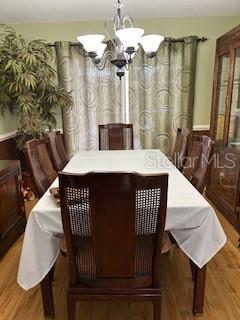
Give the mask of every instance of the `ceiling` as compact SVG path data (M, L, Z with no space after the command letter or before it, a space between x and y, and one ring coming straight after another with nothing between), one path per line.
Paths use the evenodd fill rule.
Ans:
M17 23L26 22L51 22L70 21L93 20L104 20L108 17L113 15L115 10L115 0L28 0L0 0L0 21L5 22ZM125 0L123 10L125 14L129 14L136 18L166 17L223 16L240 16L240 0L148 0Z

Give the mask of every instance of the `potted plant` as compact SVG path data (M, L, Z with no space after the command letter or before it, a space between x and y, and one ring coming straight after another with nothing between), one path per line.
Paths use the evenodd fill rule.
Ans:
M3 115L6 110L9 110L11 114L16 115L18 122L18 126L17 145L19 149L23 149L26 141L33 138L42 138L48 130L50 130L56 126L55 109L69 107L72 101L70 93L57 83L56 71L53 67L53 54L52 50L44 40L33 40L28 42L24 40L22 36L17 34L13 28L5 25L1 25L2 31L0 35L0 109Z

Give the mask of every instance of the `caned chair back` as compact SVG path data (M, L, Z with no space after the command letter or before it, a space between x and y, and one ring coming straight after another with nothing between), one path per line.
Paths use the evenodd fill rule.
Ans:
M190 135L190 130L186 128L178 128L175 142L172 155L172 160L175 166L176 166L181 172L183 168L186 161L186 157L188 152L189 139Z
M99 132L99 150L124 150L133 149L133 126L132 124L110 123L112 124L100 125L98 126Z
M166 212L168 178L168 174L148 175L143 175L135 173L92 173L79 175L64 173L59 173L59 181L62 218L70 268L70 286L80 284L89 287L128 289L133 288L156 287L160 284L161 258L161 251Z
M50 155L48 149L46 141L41 139L33 139L27 142L26 141L26 146L25 153L26 157L34 184L39 197L41 197L48 188L53 181L57 176L57 174L53 167Z
M212 158L213 152L214 141L209 137L204 135L202 136L196 136L198 135L192 137L191 149L188 155L183 172L183 173L191 182L201 193L203 192L207 182L208 176L209 171Z
M57 132L50 132L48 135L48 141L49 147L53 161L54 166L56 171L60 171L65 167L68 162L68 158L65 149L62 136L59 131Z

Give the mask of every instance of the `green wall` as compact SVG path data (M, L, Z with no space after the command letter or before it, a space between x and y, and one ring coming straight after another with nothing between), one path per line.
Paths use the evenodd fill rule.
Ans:
M209 39L207 42L199 44L197 67L194 114L194 125L209 125L210 119L212 85L215 51L215 47L216 39L223 34L240 23L240 16L234 17L210 17L176 18L143 19L135 21L135 26L140 26L144 28L146 33L156 33L172 37L180 37L190 35L204 36ZM36 38L46 39L50 42L63 40L72 41L76 41L76 36L80 34L97 33L104 33L104 21L84 21L80 22L56 23L15 24L14 28L28 40ZM4 119L0 117L0 134L16 129L16 121L11 116L7 115ZM61 115L58 111L58 127L61 127Z
M7 112L3 117L1 113L0 114L0 135L2 134L11 132L16 130L17 128L17 124L16 117L13 116Z

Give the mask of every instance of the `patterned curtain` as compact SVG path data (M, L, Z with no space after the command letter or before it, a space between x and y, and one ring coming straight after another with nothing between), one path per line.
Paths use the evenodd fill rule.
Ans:
M166 39L161 45L155 58L149 59L140 48L137 54L139 56L135 58L129 69L129 94L130 122L134 124L134 128L135 140L138 148L160 148L166 155L171 155L172 146L176 136L177 128L185 127L192 129L193 110L194 98L194 86L196 65L197 43L197 37L182 38L183 42L173 42Z
M67 90L72 92L73 102L71 108L62 110L64 137L68 155L72 155L80 150L94 150L98 149L98 124L102 124L110 122L122 122L122 103L121 103L123 92L122 93L121 83L115 75L115 67L110 63L110 59L107 59L106 65L103 71L99 71L93 64L90 58L84 56L83 48L76 46L71 46L69 42L56 42L56 53L58 76L60 83L67 88ZM108 51L114 50L109 42L108 47Z

